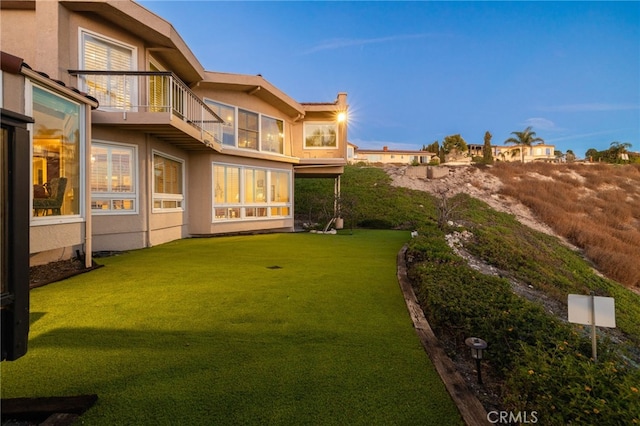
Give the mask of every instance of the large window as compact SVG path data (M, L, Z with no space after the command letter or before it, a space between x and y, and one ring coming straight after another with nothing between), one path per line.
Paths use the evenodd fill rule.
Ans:
M284 154L284 121L282 120L217 102L205 98L206 104L219 116L224 119L224 123L220 125L217 131L216 137L224 145L247 149L280 154Z
M134 71L134 48L84 31L81 34L81 66L83 70L104 71ZM88 75L82 78L84 89L98 100L101 109L130 110L137 97L137 82L134 76L114 75Z
M137 186L135 173L136 157L136 146L113 144L93 141L92 145L91 158L91 173L92 211L97 214L106 213L137 213Z
M260 219L290 217L291 209L291 172L233 165L213 164L214 201L213 203L214 221Z
M180 211L184 209L184 203L183 168L184 162L181 160L163 155L165 154L154 153L153 158L154 167L153 208L154 211Z
M336 123L326 122L327 123L318 122L313 123L304 123L304 134L305 148L337 148L337 127Z
M80 142L84 130L81 125L83 121L83 110L79 104L34 85L32 93L33 101L33 117L35 121L33 135L32 174L33 194L33 216L72 216L81 214L81 200L83 192L81 164L80 160L83 156L83 148Z

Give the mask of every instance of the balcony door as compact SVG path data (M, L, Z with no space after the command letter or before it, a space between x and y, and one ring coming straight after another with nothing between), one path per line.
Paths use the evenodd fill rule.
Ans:
M169 77L162 75L152 75L149 79L149 112L166 112L170 111L169 99L170 99L169 93L170 93ZM149 70L155 72L164 71L154 61L150 61L149 66Z

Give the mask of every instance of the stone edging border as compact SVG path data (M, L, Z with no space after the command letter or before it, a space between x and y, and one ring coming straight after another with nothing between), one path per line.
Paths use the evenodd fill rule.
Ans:
M397 276L406 304L417 334L425 351L428 355L457 407L464 421L469 426L489 425L486 411L478 399L468 387L464 380L446 354L432 330L419 304L407 275L407 268L405 258L407 247L405 244L397 256Z

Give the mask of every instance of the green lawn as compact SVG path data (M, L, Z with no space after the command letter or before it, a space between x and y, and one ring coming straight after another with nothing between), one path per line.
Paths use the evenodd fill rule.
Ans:
M463 422L416 336L397 282L395 264L397 252L410 235L404 231L355 231L353 235L277 234L184 240L100 260L104 268L31 291L32 322L28 354L15 362L2 362L2 397L51 396L97 393L98 403L82 417L85 425L334 424L392 424L459 425Z

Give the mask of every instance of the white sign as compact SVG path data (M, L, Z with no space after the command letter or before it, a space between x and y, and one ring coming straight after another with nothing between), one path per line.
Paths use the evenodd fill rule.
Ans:
M614 298L609 297L591 296L568 294L568 322L586 325L592 325L595 317L595 325L598 326L616 328L615 317L615 307Z

